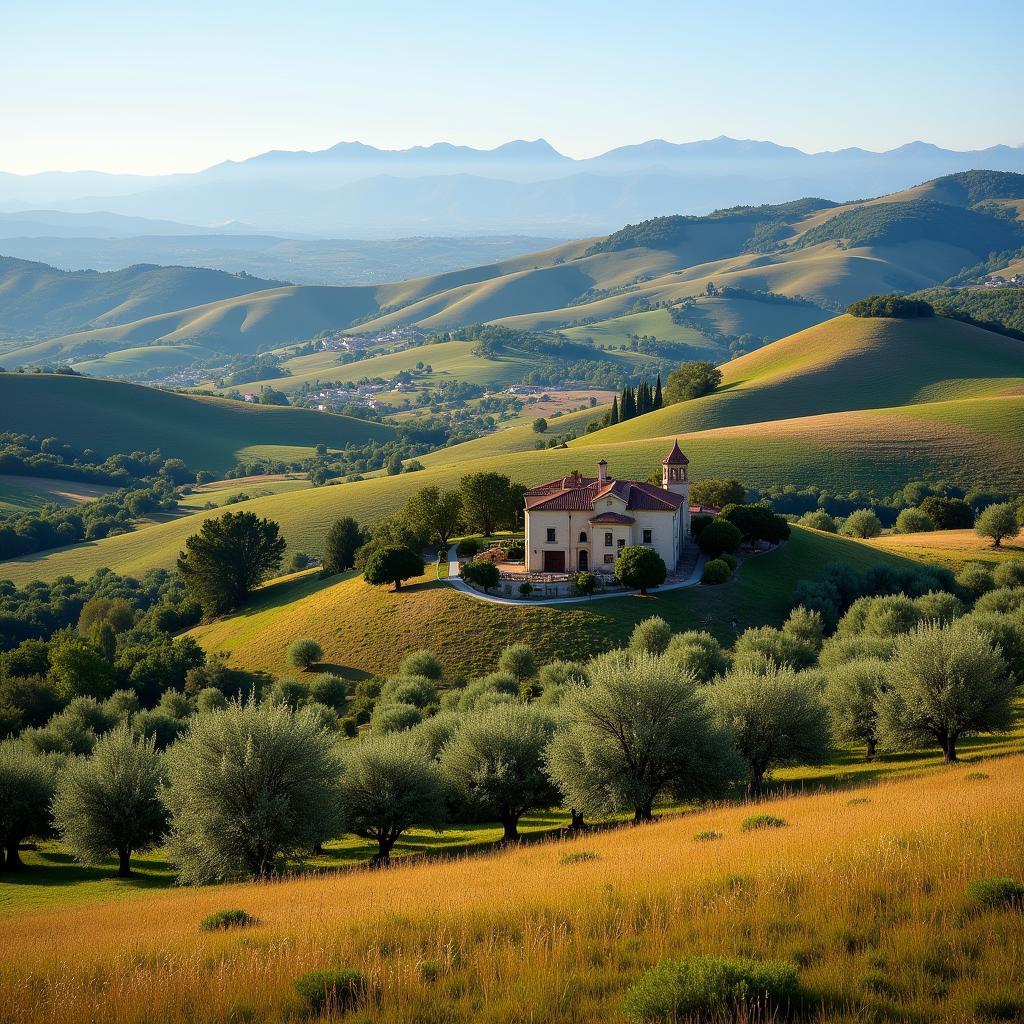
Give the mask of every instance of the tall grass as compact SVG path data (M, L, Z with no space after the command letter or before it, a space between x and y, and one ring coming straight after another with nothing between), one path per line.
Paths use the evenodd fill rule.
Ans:
M358 970L365 978L368 1001L345 1019L364 1022L573 1022L621 1020L622 994L644 971L664 959L696 954L779 960L797 965L812 1020L973 1020L978 1007L1013 1004L1024 968L1024 915L1014 908L980 910L967 898L968 883L980 877L1021 876L1024 848L1019 812L1024 757L990 761L990 779L967 783L963 767L875 787L866 806L849 807L847 792L759 803L757 810L785 817L788 828L742 833L749 807L727 807L662 822L465 859L257 885L176 891L120 902L8 917L0 934L0 1020L8 1023L277 1021L300 1012L293 981L308 970ZM224 905L243 905L261 924L244 932L199 932L199 921ZM714 829L724 836L714 843L693 843L694 832ZM565 866L565 855L586 850L597 856Z

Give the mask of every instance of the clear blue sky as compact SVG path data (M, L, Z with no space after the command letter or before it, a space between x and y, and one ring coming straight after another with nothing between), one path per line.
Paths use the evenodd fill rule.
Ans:
M811 151L853 145L882 150L917 138L955 149L1024 143L1021 61L1024 9L1018 0L970 3L947 0L820 0L816 2L535 0L455 2L200 0L49 0L45 3L6 3L0 32L0 169L24 173L46 169L93 169L150 173L197 169L225 158L241 158L272 148L319 149L347 139L393 149L441 140L488 148L510 139L544 137L568 155L585 156L652 137L680 141L717 136L768 139Z

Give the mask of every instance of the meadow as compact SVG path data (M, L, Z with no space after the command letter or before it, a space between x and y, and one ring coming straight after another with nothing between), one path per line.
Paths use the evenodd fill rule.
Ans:
M797 967L801 1001L794 1016L815 1022L1009 1020L1022 1011L1019 983L1024 964L1020 910L972 905L967 893L971 881L988 876L1019 876L1024 850L1016 798L1024 781L1024 757L1014 756L861 788L769 799L757 805L727 805L658 821L468 857L396 864L386 872L366 870L309 875L279 882L176 890L8 916L0 933L0 1017L14 1024L264 1021L298 1019L304 1014L292 983L310 969L355 969L366 978L366 997L344 1020L360 1023L542 1021L560 1024L624 1020L623 995L647 970L665 958L708 954L784 961ZM257 919L251 928L203 933L201 919L226 907L241 907ZM783 819L784 827L744 832L740 825L754 811Z
M113 490L112 486L53 478L0 474L0 513L20 513L35 510L47 504L70 506L93 500Z

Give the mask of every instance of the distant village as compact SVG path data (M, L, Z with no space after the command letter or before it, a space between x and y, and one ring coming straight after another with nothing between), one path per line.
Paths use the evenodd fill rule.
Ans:
M1017 273L1005 279L1002 275L992 275L983 282L983 287L990 288L1024 288L1024 274Z

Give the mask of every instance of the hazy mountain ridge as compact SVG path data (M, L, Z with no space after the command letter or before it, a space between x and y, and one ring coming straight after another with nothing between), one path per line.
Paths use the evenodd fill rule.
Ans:
M898 191L920 181L969 169L1024 171L1024 148L1003 145L960 153L918 141L881 153L855 148L813 154L773 143L721 138L685 143L656 140L616 148L587 160L564 156L543 140L511 142L488 151L442 143L403 150L383 150L357 142L344 142L316 152L271 151L240 161L226 161L196 173L148 177L84 172L19 175L0 173L0 210L15 211L45 205L60 210L87 212L102 210L129 216L179 220L206 225L242 220L260 231L364 234L377 237L416 233L500 231L571 234L605 233L624 223L671 213L702 213L739 203L781 202L810 194L834 200Z

